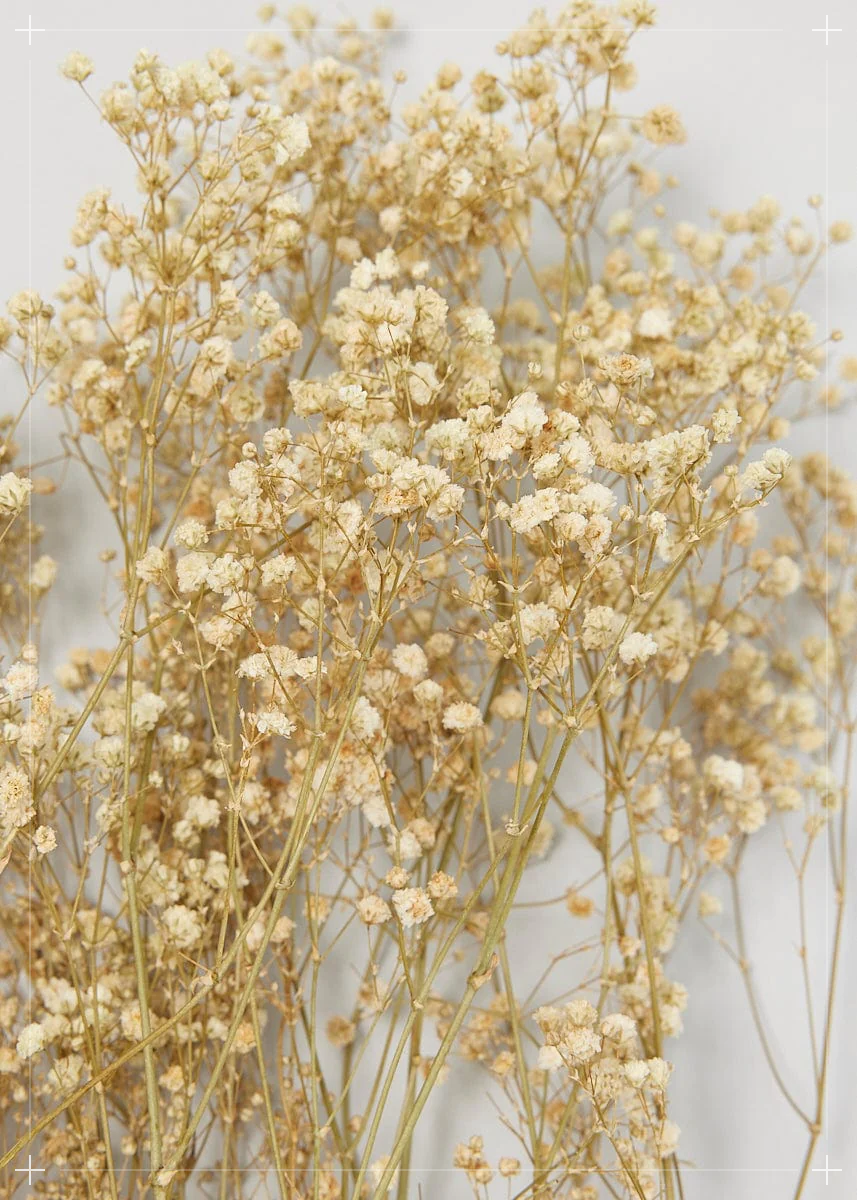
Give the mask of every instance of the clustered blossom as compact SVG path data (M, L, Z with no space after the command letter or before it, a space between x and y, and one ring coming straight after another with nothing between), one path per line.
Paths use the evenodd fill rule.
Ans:
M404 888L395 891L392 896L393 906L402 926L406 928L424 923L432 916L434 911L429 895L422 888Z
M619 658L628 666L642 665L658 651L658 645L656 641L650 634L639 632L634 632L625 637L619 644L618 651Z
M467 702L458 702L449 706L443 713L443 727L451 732L465 733L479 728L482 724L482 716L477 706Z
M0 516L7 517L14 517L29 503L29 499L32 488L32 481L13 472L6 472L0 478Z
M755 1014L761 1013L741 897L752 838L782 839L799 890L826 854L838 929L844 878L851 665L857 658L857 485L829 458L780 448L816 401L832 414L852 398L857 362L822 372L829 348L797 301L815 262L851 235L848 222L784 217L770 196L697 225L672 217L674 180L655 152L687 138L680 114L666 103L634 116L632 36L655 21L649 0L578 1L503 35L497 64L468 78L447 62L403 105L379 69L390 13L331 29L309 9L263 9L245 64L221 49L178 67L140 50L126 80L100 87L97 64L75 51L60 66L77 102L93 102L135 167L136 204L98 186L79 202L62 283L50 302L30 288L11 296L0 319L2 361L21 370L19 411L0 419L0 849L5 925L0 957L0 1105L9 1122L5 1165L25 1159L32 1129L63 1178L38 1184L64 1200L125 1195L174 1200L216 1183L230 1197L263 1176L284 1195L339 1200L412 1195L434 1089L463 1121L461 1080L481 1071L507 1152L488 1156L497 1131L463 1128L449 1163L479 1198L517 1194L674 1200L687 1193L670 1085L672 1042L700 1019L670 957L682 926L710 931L738 964ZM105 613L103 644L87 648L52 590L78 545L41 554L73 460L116 532L97 560L81 545ZM57 451L41 466L22 461L20 428L30 403L57 417ZM791 1101L795 1114L825 1112L822 1078ZM535 985L520 972L520 939L542 963ZM38 654L43 631L65 657L56 670ZM830 1011L833 979L812 1005ZM819 1131L807 1121L807 1170ZM801 933L800 965L814 954Z

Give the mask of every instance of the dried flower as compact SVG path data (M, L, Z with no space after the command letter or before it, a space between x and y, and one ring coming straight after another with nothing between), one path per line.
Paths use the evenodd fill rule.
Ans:
M407 928L427 921L433 914L434 910L429 896L422 888L401 888L393 893L393 905L397 916L403 927Z
M845 334L823 335L797 303L818 263L851 236L850 222L785 215L770 195L734 212L712 207L705 228L668 216L666 176L650 150L685 141L683 122L666 103L634 117L632 40L656 18L650 0L622 0L608 11L578 0L504 34L495 64L466 79L456 63L437 64L405 103L383 83L391 13L329 27L306 7L263 5L244 60L219 49L175 66L145 49L96 102L108 133L132 155L137 200L97 185L77 205L63 279L50 301L28 287L9 297L0 325L12 407L0 421L0 868L6 888L0 966L0 1098L11 1138L2 1165L24 1158L32 1129L62 1167L68 1198L204 1191L208 1172L286 1176L289 1196L406 1195L425 1150L430 1099L461 1109L460 1070L480 1071L502 1114L495 1159L481 1129L457 1144L451 1163L480 1196L504 1195L529 1162L521 1190L595 1200L598 1188L648 1200L685 1194L668 1060L689 996L671 969L677 936L712 935L739 961L770 1060L747 896L773 896L780 840L787 880L827 856L834 886L843 876L857 630L857 485L825 454L788 455L807 413L845 410L857 373L853 354L819 378ZM72 498L79 517L43 554L73 462L86 465ZM103 640L90 647L71 594L53 587L91 588ZM22 424L35 403L45 415L37 463L26 462ZM750 843L770 821L784 836L766 840L764 889L740 886L760 865ZM790 1106L825 1113L824 1072ZM74 51L59 70L84 86L94 64ZM831 927L841 939L844 888L831 887ZM773 904L765 932L787 932L788 907ZM810 921L800 922L800 957L815 960ZM102 505L115 537L96 547ZM804 1176L820 1131L808 1125ZM823 981L821 1014L832 1006L833 977ZM799 1056L803 1026L783 1044Z

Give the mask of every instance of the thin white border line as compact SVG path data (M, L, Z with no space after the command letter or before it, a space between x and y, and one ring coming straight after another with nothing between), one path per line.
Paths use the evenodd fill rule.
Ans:
M829 94L829 50L826 50L824 83L825 157L824 163L825 179L824 207L823 211L825 240L824 260L825 346L825 404L824 435L825 457L825 539L824 548L825 572L829 575L830 563L829 535L830 531L830 410L829 403L831 338L830 315L830 275L829 264L830 242L830 117ZM831 1020L834 1009L834 991L832 985L832 949L830 941L830 885L831 863L834 842L829 829L825 838L825 950L828 1002L826 1006L825 1021L829 1026L824 1045L824 1056L829 1061L820 1063L824 1084L819 1114L824 1140L826 1172L830 1145L830 1132L827 1120L831 1084L829 1068L830 1050L833 1038L833 1030ZM827 769L831 771L830 671L825 674L825 757ZM842 845L842 854L847 856L847 847ZM842 803L847 805L847 796L842 796ZM845 869L845 861L840 864L840 871ZM835 814L830 812L831 821L835 821ZM829 17L825 16L825 23L829 27Z
M656 26L635 29L627 26L617 27L583 27L561 26L526 27L514 26L501 27L429 26L404 26L387 29L377 29L373 27L357 27L317 26L309 28L272 27L58 27L32 28L31 32L65 33L253 33L291 36L319 34L336 34L344 36L359 34L386 36L405 35L415 33L497 33L501 34L528 33L619 33L636 36L647 33L755 33L760 34L800 32L786 27L678 27ZM15 32L29 32L25 26Z
M27 186L28 208L27 261L28 289L32 298L33 282L33 180L32 125L33 108L32 95L32 53L28 50L27 115ZM33 957L32 862L33 844L31 840L28 853L27 990L27 1024L32 1024L33 1006ZM30 335L27 350L30 377L28 383L27 420L28 471L32 483L33 441L32 414L35 393L35 380L36 368L33 350L33 321L31 300ZM31 581L32 571L35 497L32 492L27 517L27 643L32 642L33 600ZM32 1142L33 1106L33 1056L28 1057L28 1132ZM35 755L30 755L30 795L35 796ZM32 720L32 695L27 700L27 718ZM31 1182L31 1154L28 1158L28 1182ZM36 330L40 318L36 315Z
M692 1173L715 1173L742 1174L746 1173L799 1175L803 1167L696 1167L679 1163L682 1175ZM205 1174L276 1175L276 1168L272 1166L226 1167L208 1167L195 1163L190 1169L191 1173ZM622 1166L611 1168L599 1168L591 1166L562 1168L568 1176L598 1176L624 1174ZM465 1169L460 1167L411 1167L404 1170L403 1174L416 1175L448 1173L464 1176ZM316 1168L308 1164L297 1171L307 1174L318 1172L340 1173L352 1169L334 1165ZM46 1169L32 1168L33 1173L44 1170L57 1172L61 1174L86 1173L90 1168L58 1165ZM634 1167L639 1174L654 1175L666 1175L672 1173L672 1168L658 1167ZM146 1167L123 1170L126 1175L151 1175L150 1169ZM533 1164L523 1164L518 1175L534 1174ZM829 1174L845 1173L842 1168L829 1167ZM177 1173L187 1175L189 1171L179 1168ZM492 1168L496 1177L499 1173L496 1168ZM818 1168L823 1174L826 1168Z

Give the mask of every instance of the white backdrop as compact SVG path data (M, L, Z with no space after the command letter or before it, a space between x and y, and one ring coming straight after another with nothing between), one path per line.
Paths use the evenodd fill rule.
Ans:
M806 216L808 195L826 193L832 218L857 219L853 124L857 103L857 6L842 0L660 0L658 29L640 35L635 46L641 84L626 102L635 112L667 100L681 109L690 143L666 160L682 181L674 206L687 219L704 221L708 206L743 208L768 191L780 198L786 211ZM96 90L125 75L135 52L143 46L181 62L216 44L240 52L247 28L257 25L253 0L153 0L133 5L101 0L2 0L0 7L0 114L3 131L0 206L0 298L29 284L48 297L59 282L77 199L96 185L110 185L117 197L134 201L132 171L121 147L74 87L59 77L56 66L70 49L82 49L96 61ZM673 1115L683 1128L680 1153L698 1169L685 1175L686 1200L785 1200L791 1198L806 1139L772 1083L753 1030L737 970L700 931L691 928L676 948L671 973L691 991L684 1036L669 1049L677 1065ZM809 1101L803 1008L793 940L793 894L774 843L760 836L755 847L757 888L748 890L749 938L767 1016L786 1078ZM420 90L437 64L452 58L468 73L489 62L494 44L528 15L526 0L434 0L430 3L391 2L402 31L391 39L388 64L407 71L406 95ZM36 514L51 526L45 548L61 563L61 583L51 611L61 634L47 644L50 657L67 650L70 633L78 646L102 640L99 598L103 571L97 556L110 534L87 523L85 480L72 474L59 502L43 501ZM857 977L854 927L847 933L826 1132L814 1165L842 1168L836 1175L813 1175L805 1196L855 1196L857 1095L853 1083L857 1035L852 1015ZM857 349L857 247L847 246L831 258L827 301L823 277L804 301L823 329L828 301L830 328L844 328L850 353ZM441 1102L431 1113L416 1160L427 1167L449 1165L449 1142L482 1130L492 1121L477 1085L471 1094L472 1121L449 1128ZM800 448L832 446L833 460L856 469L854 412L815 422ZM814 974L823 978L827 914L824 877L817 879L809 921L815 936ZM557 876L556 853L528 876L527 895L555 894L567 885L567 863ZM364 22L375 5L366 0L338 0L320 11L333 21L346 14ZM33 447L35 456L51 453L50 412L34 412ZM425 1197L468 1193L440 1174L422 1190ZM11 375L0 372L0 409L16 406ZM43 32L15 33L29 16ZM834 34L813 33L828 15Z

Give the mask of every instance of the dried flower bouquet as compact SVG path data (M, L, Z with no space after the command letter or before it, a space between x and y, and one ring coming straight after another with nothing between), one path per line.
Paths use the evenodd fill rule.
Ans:
M126 82L92 91L93 63L76 52L63 65L134 159L140 201L132 212L99 187L79 204L65 280L52 304L30 290L13 295L0 322L1 353L18 365L20 405L0 425L0 746L0 860L4 864L0 1084L7 1197L23 1182L9 1171L29 1152L45 1167L31 1190L61 1200L269 1196L307 1200L454 1195L678 1200L689 1193L668 1080L687 995L669 967L675 935L714 936L737 962L783 1104L806 1142L802 1173L781 1194L803 1196L823 1119L842 924L857 611L854 578L857 488L817 453L795 462L782 447L793 422L843 400L857 363L841 360L842 385L820 386L830 340L799 307L803 286L830 247L851 235L812 198L813 221L784 220L770 196L701 228L669 219L656 150L685 140L680 116L667 105L633 117L632 35L655 19L647 0L602 9L578 0L556 14L540 11L498 48L498 66L464 82L456 65L442 64L416 103L401 105L378 73L389 13L368 33L346 22L331 39L302 8L251 41L249 67L219 50L177 68L141 51ZM49 406L63 467L82 469L110 520L103 648L69 648L57 671L38 673L40 628L64 619L46 598L62 565L38 549L64 471L24 461L21 437L33 405ZM810 1056L813 1088L795 1095L770 1044L747 954L740 893L748 843L759 836L780 844L800 902L798 945L810 1023L793 1052ZM808 967L807 886L824 857L834 882L827 977L820 986ZM440 1160L429 1123L438 1104L454 1111L461 1144ZM475 1120L455 1081L476 1077L493 1105ZM550 852L564 885L547 889L537 864ZM520 938L542 963L535 980L520 969Z

